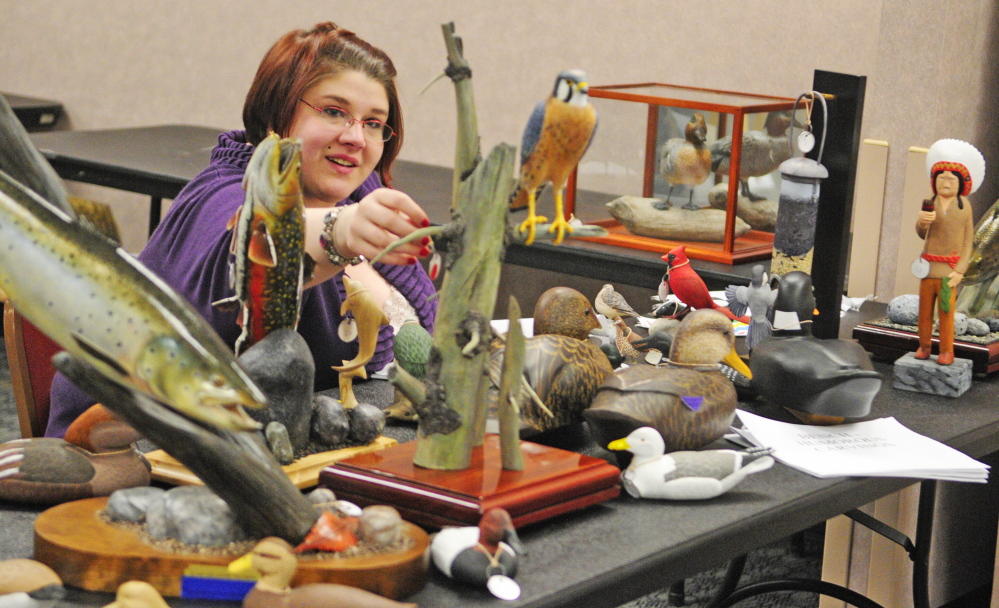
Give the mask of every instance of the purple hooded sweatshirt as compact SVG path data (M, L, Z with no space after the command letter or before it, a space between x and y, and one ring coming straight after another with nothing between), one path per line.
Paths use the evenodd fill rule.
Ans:
M231 348L242 330L237 323L238 310L220 311L211 304L235 294L229 286L229 253L231 233L225 226L245 200L241 182L254 148L246 144L245 131L232 131L219 135L219 145L212 151L210 164L183 189L139 256L139 260L189 300ZM298 330L307 342L316 364L315 388L318 392L336 386L338 377L331 367L357 356L357 341L345 343L337 336L342 298L346 296L341 274L303 292ZM392 265L377 263L374 268L404 296L416 312L422 325L432 331L436 313L436 300L427 300L434 292L434 286L421 265ZM50 414L45 436L62 437L71 422L96 401L58 373L52 384ZM380 369L393 359L393 329L383 325L375 353L366 367L370 373ZM376 172L339 205L354 203L382 185Z

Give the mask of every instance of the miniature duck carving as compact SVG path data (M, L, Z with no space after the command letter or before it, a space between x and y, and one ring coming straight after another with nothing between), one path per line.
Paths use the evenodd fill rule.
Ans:
M0 606L47 606L65 597L66 591L60 578L50 567L35 560L19 558L0 561Z
M20 439L0 444L0 500L23 503L54 504L98 496L107 496L119 489L149 485L151 467L142 454L131 444L141 438L140 434L98 404L90 408L71 425L66 434L67 439L47 438Z
M666 201L653 203L654 208L665 210L671 208L670 198L675 185L680 184L690 186L690 196L687 204L682 207L686 209L698 209L692 202L693 188L707 180L711 172L711 152L704 142L707 134L705 120L702 114L694 113L685 128L685 138L672 138L666 141L660 152L660 174L670 185Z
M430 545L430 553L435 566L448 577L466 584L479 587L486 587L491 577L498 575L512 579L517 571L519 557L525 553L507 510L495 507L484 514L477 527L445 527L434 536Z
M788 142L787 130L792 124L789 112L769 112L766 118L763 131L749 130L744 132L740 158L739 177L744 194L752 201L763 200L760 196L753 194L748 187L748 178L764 176L778 169L779 165L790 157L791 151ZM711 171L725 174L729 173L733 138L729 135L719 139L710 146Z
M299 563L291 545L282 539L270 536L258 542L251 552L229 564L229 571L236 574L256 570L260 575L260 579L243 600L243 608L416 608L416 604L398 602L358 588L337 584L310 584L292 588L290 584Z
M556 334L544 334L526 339L524 359L524 382L519 389L516 398L520 408L521 423L529 428L542 432L581 422L583 410L587 408L603 382L613 371L607 356L591 342ZM495 387L499 387L505 344L496 340L490 353L488 371ZM495 399L499 391L491 391L490 398Z
M719 362L723 362L749 377L753 375L735 352L732 324L723 314L710 309L702 309L689 313L676 329L667 362L658 366L643 365L630 367L610 375L600 388L589 409L583 413L596 440L602 445L644 426L651 426L662 435L668 451L697 449L719 438L726 432L735 416L737 393L732 383L720 370Z
M677 500L698 500L716 497L728 491L748 475L768 469L775 463L768 449L757 449L745 451L728 450L682 451L665 454L665 444L659 432L650 427L642 427L630 433L626 438L613 441L607 447L612 450L627 450L634 455L630 464L621 474L622 486L632 497Z
M127 581L119 586L116 592L116 598L114 602L108 604L103 608L169 608L169 606L155 587L145 581Z
M585 295L572 288L559 286L548 289L539 298L534 307L534 335L557 334L585 340L591 332L601 327L594 313L594 309Z

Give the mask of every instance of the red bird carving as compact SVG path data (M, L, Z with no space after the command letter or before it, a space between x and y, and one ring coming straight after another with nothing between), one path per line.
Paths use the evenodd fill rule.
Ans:
M685 245L680 245L661 257L668 265L667 279L670 290L684 304L694 309L712 308L724 314L731 319L746 323L750 322L747 317L739 317L735 315L726 307L716 304L712 298L706 285L690 264L685 252Z

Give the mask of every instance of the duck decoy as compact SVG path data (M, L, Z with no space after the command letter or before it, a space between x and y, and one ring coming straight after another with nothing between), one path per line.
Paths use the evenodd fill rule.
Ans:
M636 429L645 426L654 427L663 437L668 451L697 449L721 437L728 429L735 415L737 396L733 383L720 371L719 363L723 361L747 376L753 375L734 351L734 335L731 323L723 314L710 309L702 309L689 313L680 324L673 339L668 360L660 366L643 365L630 367L610 375L600 388L589 409L583 414L596 441L603 446L615 439L627 436Z
M398 602L358 588L337 584L310 584L292 588L290 584L298 565L298 561L291 545L285 540L275 537L268 537L258 542L249 553L229 564L228 569L232 574L242 574L256 570L261 577L243 600L243 608L416 608L416 604Z
M744 131L740 156L739 177L743 192L752 202L764 199L748 190L748 178L764 176L778 169L779 165L790 157L791 152L789 147L787 130L792 124L790 113L786 111L775 111L768 114L765 120L763 131L753 130ZM710 146L711 172L729 174L733 138L729 135L718 139Z
M621 474L622 485L627 493L636 498L645 498L679 500L697 500L713 498L728 491L748 475L768 469L775 463L768 449L757 449L742 451L723 449L718 450L665 452L665 443L659 432L650 427L642 427L630 433L626 438L613 441L607 447L612 450L626 450L634 455L629 465Z
M748 318L735 315L727 308L719 305L714 302L706 285L690 264L685 252L685 244L676 247L660 258L668 264L667 275L670 289L677 298L686 305L695 309L715 309L733 320L749 323Z
M53 605L54 601L65 597L66 591L59 575L48 566L32 559L17 558L0 561L0 606L21 606L26 608L36 606L40 607Z
M668 317L664 317L654 320L649 328L647 337L633 341L631 344L636 350L644 352L653 349L657 350L664 354L669 353L672 343L673 338L681 322L677 319Z
M587 408L604 379L613 373L608 357L591 342L556 334L543 334L526 339L524 359L524 383L519 387L516 399L519 404L522 427L543 432L581 422L583 410ZM505 346L501 341L495 341L491 350L488 371L495 387L500 385L500 374ZM492 391L490 397L495 399L499 391Z
M536 302L533 315L534 321L534 335L555 334L564 335L585 341L591 332L601 327L594 312L594 308L584 294L574 289L562 286L547 289Z
M875 370L866 351L855 340L821 339L810 336L773 337L760 343L754 350L750 358L753 387L759 395L769 402L787 409L798 418L809 424L841 424L848 418L860 418L870 413L871 405L882 384L882 377Z
M157 589L147 582L141 581L127 581L117 588L115 601L102 608L170 608Z
M660 151L659 162L660 175L671 185L665 202L655 202L652 206L662 210L671 208L670 198L675 185L680 184L690 186L690 194L688 202L683 209L698 209L692 202L693 187L705 182L711 173L711 152L705 142L707 133L705 120L702 114L694 113L685 127L685 138L671 138L664 143Z
M98 496L107 496L119 489L149 485L151 466L142 454L131 444L142 436L98 403L74 421L65 435L69 439L45 438L19 439L0 444L0 500L49 505Z
M443 574L459 582L478 587L486 587L497 597L510 600L518 598L521 590L513 578L516 574L519 560L524 551L508 512L500 508L492 508L485 513L477 526L455 527L445 527L432 538L429 550L433 563Z

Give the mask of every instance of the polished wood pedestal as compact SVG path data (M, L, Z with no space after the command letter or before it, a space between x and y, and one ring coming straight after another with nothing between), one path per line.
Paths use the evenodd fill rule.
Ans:
M433 527L477 525L482 514L490 508L501 507L509 512L516 527L543 520L615 497L620 493L618 468L598 458L524 441L521 445L525 467L522 471L502 471L498 435L487 435L483 446L473 449L471 467L462 471L443 471L419 467L412 464L417 442L410 442L339 461L320 472L319 483L333 490L337 497L361 504L387 504L396 508L407 521Z
M93 591L115 592L119 585L132 579L150 582L163 596L180 596L183 572L192 564L223 566L237 558L188 553L173 553L162 551L145 542L131 530L105 523L99 515L108 498L93 498L58 505L40 513L35 524L35 559L54 569L66 584ZM301 559L291 586L313 583L338 583L361 588L392 598L401 598L417 592L424 586L429 562L429 537L422 529L410 523L404 523L404 534L412 540L411 548L401 552L372 555L367 557L315 560Z
M868 324L859 324L854 329L852 335L866 350L879 357L892 361L910 352L914 352L919 346L918 334L914 332ZM999 370L999 342L980 344L962 341L955 339L954 346L955 357L972 360L974 374L989 374ZM933 338L934 352L938 343L938 338Z

